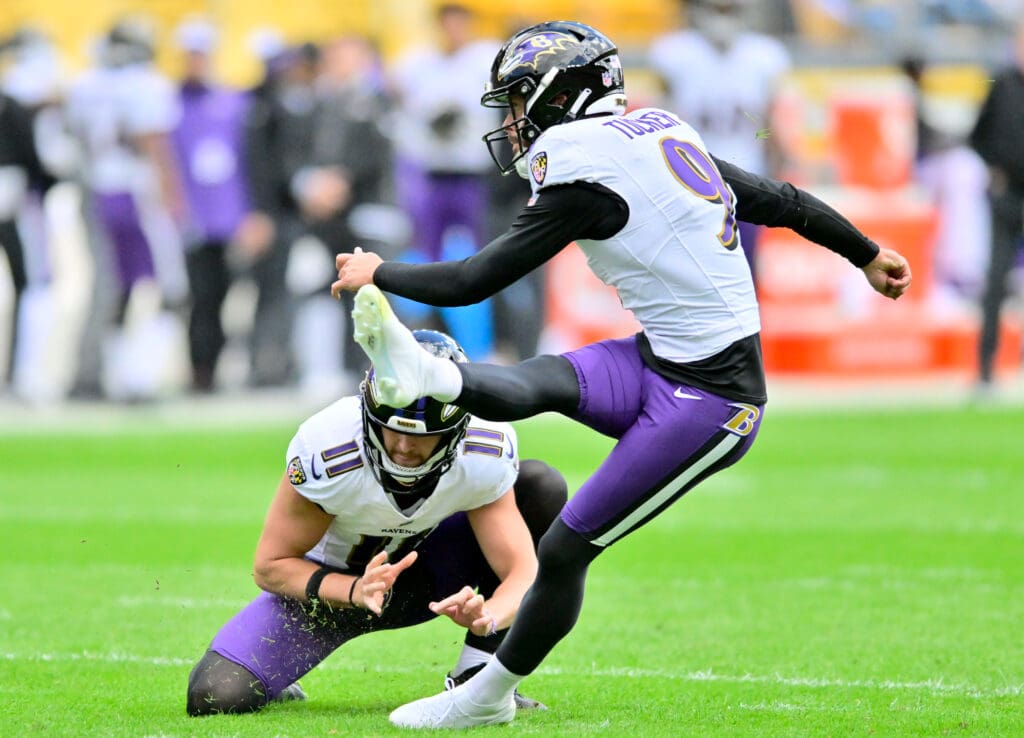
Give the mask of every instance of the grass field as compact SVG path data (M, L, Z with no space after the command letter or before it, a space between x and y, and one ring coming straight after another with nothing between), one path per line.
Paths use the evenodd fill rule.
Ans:
M1022 736L1024 723L1024 409L947 409L883 411L768 411L759 441L747 458L593 563L581 622L522 690L551 707L483 734L557 736ZM188 719L183 711L187 674L221 624L252 597L251 556L296 418L269 427L238 422L231 430L166 428L137 419L87 429L20 432L7 425L0 440L0 736L381 736L399 733L386 722L390 708L438 690L458 651L462 634L448 621L352 641L302 680L310 701L273 706L256 715ZM548 416L519 425L522 454L552 460L575 486L598 464L610 441Z

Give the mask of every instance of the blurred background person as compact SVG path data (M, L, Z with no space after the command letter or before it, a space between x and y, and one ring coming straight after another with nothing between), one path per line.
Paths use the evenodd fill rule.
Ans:
M699 130L709 151L717 157L757 174L776 177L780 164L770 129L772 103L780 83L791 67L791 57L785 45L775 38L750 30L748 19L749 0L694 0L684 4L692 27L668 33L652 41L648 56L649 65L663 80L668 93L667 107ZM755 226L740 221L741 244L755 278L757 231Z
M494 295L495 361L514 363L536 355L545 321L545 294L547 267L546 263ZM530 183L514 173L504 176L493 166L489 175L489 202L487 221L487 242L504 233L525 205L531 194ZM520 26L509 30L509 36L520 28L530 24L525 22ZM507 142L502 145L510 150L510 146Z
M496 294L493 299L494 338L495 344L493 360L500 363L515 363L537 354L546 318L546 285L547 265L545 264ZM531 194L530 183L515 173L503 175L495 166L487 168L488 184L488 201L485 244L504 233L525 205ZM526 17L517 15L509 19L500 35L508 39L521 29L532 25L533 21ZM511 157L511 145L506 141L495 145L502 147L501 156Z
M288 288L299 298L293 335L300 387L308 393L335 397L356 387L366 362L350 335L348 316L352 306L350 295L342 303L342 310L328 291L335 276L334 255L358 246L395 252L392 220L403 221L404 215L393 206L392 177L393 161L392 144L384 130L391 103L383 92L380 59L371 41L353 33L327 42L322 48L311 134L301 167L291 175L290 190L297 203L309 236L293 246L287 273Z
M103 340L104 372L103 387L79 384L72 393L87 397L109 396L130 401L154 399L161 391L180 331L176 320L165 308L182 304L187 295L187 282L179 238L171 221L181 219L184 205L169 139L180 113L172 82L154 67L154 34L146 21L132 17L116 22L97 46L98 64L74 81L69 92L67 119L83 145L88 202L113 255L114 279L108 280L101 272L108 267L101 255L97 260L96 290L101 296L108 288L116 297L112 329ZM96 351L97 347L85 344L80 353Z
M408 212L414 228L413 251L407 258L414 261L433 261L464 258L474 254L486 241L489 174L492 164L481 135L495 127L496 111L480 106L480 99L490 65L499 46L497 40L477 38L475 13L469 5L456 2L442 2L435 7L438 37L436 46L417 49L403 55L389 71L397 106L392 133L398 157L396 182L398 202ZM494 350L492 309L489 301L475 306L435 311L400 300L396 306L414 324L428 326L436 315L472 359L488 357Z
M246 182L244 141L248 101L245 93L216 83L212 71L212 56L217 46L218 32L209 20L193 17L178 25L174 40L184 59L184 73L178 90L181 116L171 138L184 194L186 207L183 219L183 235L191 298L188 332L192 390L199 393L214 390L217 361L226 341L220 314L233 277L227 258L228 246L249 208Z
M35 243L22 237L21 216L25 213L33 190L40 192L48 188L54 180L44 168L36 149L32 111L0 89L0 249L6 257L12 288L12 308L8 334L10 338L8 350L0 355L6 355L6 366L0 366L0 379L15 385L18 364L24 362L25 344L32 339L32 331L26 331L24 306L29 284L29 265L35 262L38 272L46 270L45 244L37 239Z
M20 398L43 403L63 396L71 374L77 370L94 378L93 386L99 387L100 365L99 349L79 358L75 367L73 357L58 348L78 339L83 324L101 324L80 307L90 287L86 284L75 289L82 276L81 267L90 265L83 242L95 242L95 235L90 236L91 219L85 217L81 195L82 149L68 128L65 104L69 72L61 51L47 33L34 26L22 26L6 41L0 54L3 90L27 109L31 117L34 148L25 143L24 153L37 156L46 173L29 178L29 187L17 216L17 233L24 242L24 267L27 285L16 305L17 343L12 372L12 389ZM54 288L58 281L63 282L59 294ZM88 345L100 346L98 338Z
M989 167L989 195L992 228L991 249L982 302L982 330L979 344L978 391L984 395L991 391L993 379L993 367L999 340L1000 311L1006 294L1010 275L1017 262L1024 237L1024 147L1021 140L1024 129L1024 22L1018 21L1013 48L1013 61L996 74L979 113L976 124L970 136L970 143Z
M290 348L295 302L287 287L286 272L292 245L305 231L304 219L292 188L294 176L307 165L317 112L316 82L320 55L316 45L308 43L287 47L268 58L266 78L253 94L246 122L245 150L248 187L252 209L245 217L237 233L237 247L257 290L257 299L250 340L250 362L249 385L259 388L288 386L295 380L295 358Z
M916 180L924 187L935 206L938 222L932 252L935 284L932 297L935 309L943 311L966 304L975 305L980 298L988 256L990 233L990 220L985 194L988 176L984 162L966 141L970 131L970 121L964 126L964 118L973 119L974 110L963 105L943 104L929 97L924 87L927 64L922 57L911 56L903 59L900 66L913 85L916 117Z

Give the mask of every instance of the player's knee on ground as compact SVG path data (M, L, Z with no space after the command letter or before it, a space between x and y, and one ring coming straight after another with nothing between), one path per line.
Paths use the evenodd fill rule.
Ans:
M208 651L190 673L187 700L187 713L191 716L202 716L225 713L242 713L256 711L268 703L263 685L257 677L244 667L227 659L212 651Z
M519 473L515 486L515 495L516 503L530 531L535 547L567 502L567 484L562 474L549 465L539 460L529 459L521 461Z

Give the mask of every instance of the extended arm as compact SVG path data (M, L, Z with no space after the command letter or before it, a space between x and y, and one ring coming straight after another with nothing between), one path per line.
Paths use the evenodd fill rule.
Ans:
M476 303L494 294L547 261L572 241L582 238L605 239L623 227L628 215L624 202L601 186L583 183L575 183L547 188L522 210L510 229L471 257L458 261L418 264L383 262L373 254L339 254L336 259L340 279L331 288L336 298L342 290L357 290L363 285L371 283L386 291L434 306L456 306Z
M895 300L909 287L911 280L910 266L904 257L893 250L880 248L832 207L810 194L788 183L759 176L716 158L714 162L736 196L736 215L740 220L766 226L789 228L806 239L823 246L843 256L862 270L874 290Z
M712 157L721 174L736 196L736 215L738 219L760 225L789 228L806 239L823 246L843 256L856 266L862 268L878 255L879 248L843 216L830 206L812 195L788 183L756 175L732 164Z
M536 576L537 562L530 533L515 503L514 492L510 489L497 501L466 513L482 551L501 583L487 601L467 587L437 603L430 603L434 612L445 615L479 635L487 635L493 630L503 630L511 625L524 595Z
M284 475L269 509L255 555L254 578L257 585L268 592L300 600L307 600L306 587L311 577L319 568L315 563L304 558L305 553L319 541L334 518L298 493ZM386 552L380 552L367 566L361 578L345 573L330 573L323 578L318 589L318 598L333 607L362 607L380 614L384 594L393 584L398 575L415 561L415 551L393 565L386 563Z

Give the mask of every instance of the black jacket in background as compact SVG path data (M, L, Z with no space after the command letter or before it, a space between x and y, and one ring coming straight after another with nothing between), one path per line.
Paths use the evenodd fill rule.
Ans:
M34 115L32 110L23 106L8 95L0 93L0 166L15 166L23 169L32 187L41 190L45 190L54 183L54 179L45 169L39 158L35 142L33 123Z
M982 106L974 129L970 137L970 144L989 165L1000 169L1006 174L1013 189L1024 193L1024 71L1014 66L997 75Z

